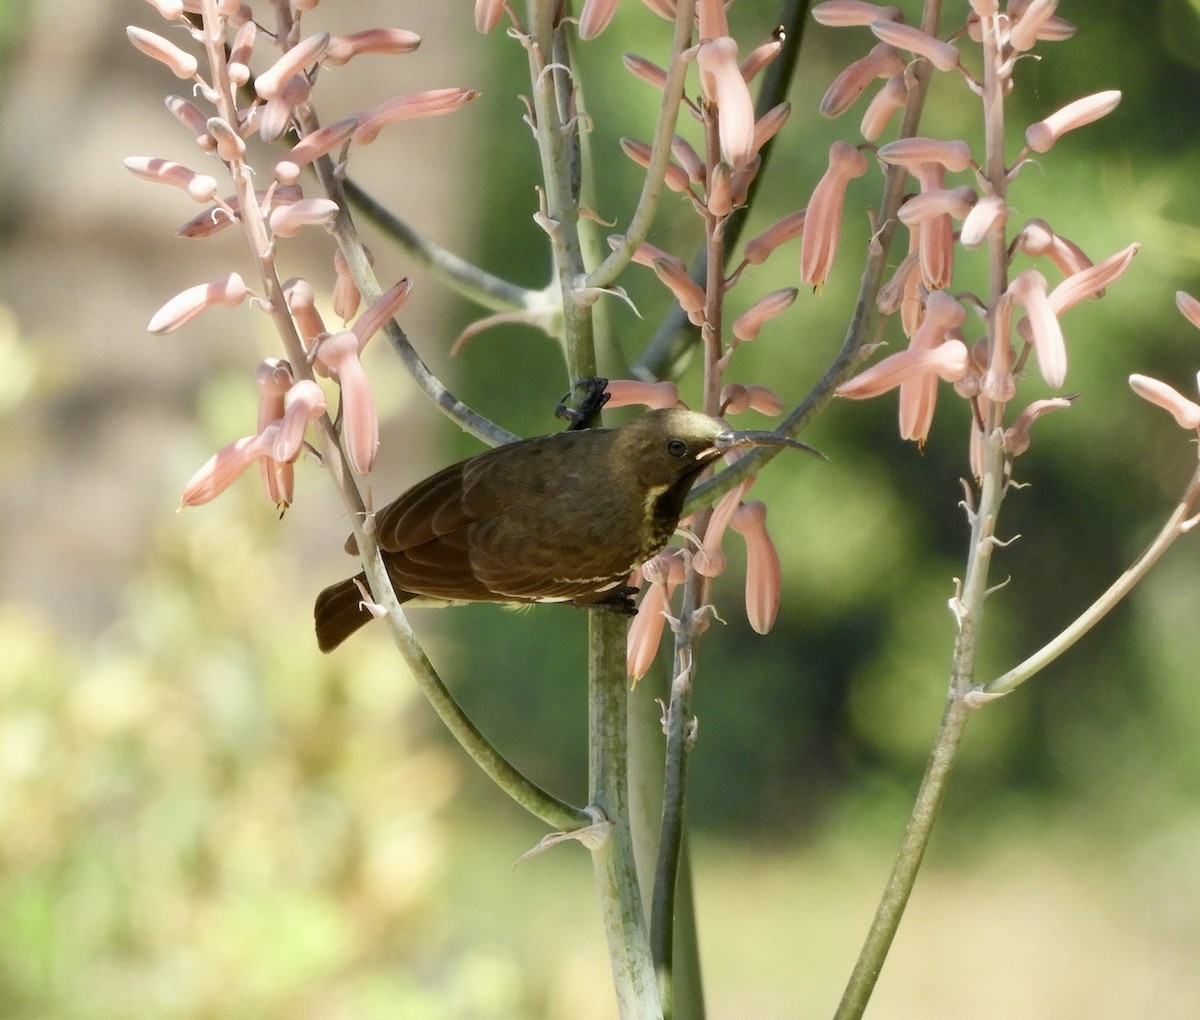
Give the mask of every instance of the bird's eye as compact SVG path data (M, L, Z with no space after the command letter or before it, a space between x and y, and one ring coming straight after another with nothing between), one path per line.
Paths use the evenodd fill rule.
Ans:
M675 438L667 441L666 448L668 453L672 456L677 458L681 458L685 456L687 452L687 444L682 440Z

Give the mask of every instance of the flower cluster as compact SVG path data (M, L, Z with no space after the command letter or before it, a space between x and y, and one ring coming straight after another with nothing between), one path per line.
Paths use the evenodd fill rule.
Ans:
M871 51L840 74L824 95L820 112L832 117L842 113L876 80L883 80L862 118L860 145L839 141L831 146L829 170L811 195L803 238L802 279L815 285L825 280L840 234L843 193L849 179L868 170L864 149L873 151L882 169L900 168L917 186L898 209L898 221L908 234L908 251L877 296L881 315L898 314L908 347L881 360L838 388L839 395L860 400L898 387L900 436L923 444L932 425L940 379L974 406L971 457L975 475L982 474L981 448L985 425L1000 423L1030 354L1048 387L1064 387L1069 359L1059 318L1079 301L1098 296L1127 269L1139 246L1133 244L1097 264L1041 219L1030 219L1008 238L1008 186L1033 153L1046 153L1065 133L1103 117L1117 105L1121 93L1111 90L1076 100L1025 130L1023 149L1010 162L1003 151L1003 98L1012 90L1016 61L1037 44L1070 38L1075 28L1055 14L1056 0L1010 0L1001 11L998 0L972 0L968 21L943 40L903 23L899 9L851 0L832 0L814 7L815 20L827 26L865 28L878 40ZM977 161L966 141L910 136L875 144L905 102L913 86L911 60L926 59L935 71L954 75L983 101L987 153ZM992 292L983 298L951 292L957 252L983 246L993 263ZM1028 446L1028 425L1040 414L1070 402L1059 397L1032 405L1006 432L1006 455L1015 456ZM1037 264L1008 276L1011 263L1018 254L1050 263L1064 278L1053 287ZM981 80L967 71L959 45L978 43L984 69ZM974 342L963 333L968 308L974 307L986 324L986 336Z
M476 95L470 89L444 88L400 95L321 127L310 99L322 66L341 66L364 54L410 54L421 40L405 29L378 28L342 35L301 32L302 13L316 2L272 3L275 32L268 32L241 0L150 0L176 37L203 50L208 67L202 72L200 58L164 36L135 26L127 30L133 45L191 85L191 97L169 95L165 106L191 136L200 153L233 182L234 193L222 197L217 177L162 158L130 157L125 166L140 178L178 188L206 208L177 231L182 238L206 238L236 223L246 232L262 285L255 291L235 272L181 291L152 317L148 329L157 335L176 331L213 305L236 306L248 300L273 318L287 357L263 360L254 376L262 394L256 432L228 444L200 468L185 487L182 505L194 506L214 498L253 462L260 461L268 497L283 510L293 500L293 464L307 446L304 434L315 422L329 441L340 440L344 458L358 475L370 472L378 443L378 426L371 392L360 360L365 344L402 306L411 286L404 279L383 294L348 328L330 331L323 322L311 283L299 277L281 281L277 266L279 242L310 226L333 227L341 213L337 181L353 148L371 143L389 123L454 111ZM361 298L340 248L334 259L333 310L346 324L355 317ZM254 170L248 158L246 141L255 134L266 142L296 140L271 166ZM332 164L334 187L319 197L307 197L300 177L318 160ZM318 375L337 385L340 409L332 419Z

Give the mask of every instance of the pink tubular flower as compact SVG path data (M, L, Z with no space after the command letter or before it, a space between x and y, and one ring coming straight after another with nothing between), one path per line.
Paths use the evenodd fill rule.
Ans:
M722 497L714 507L707 526L701 547L693 554L692 563L695 570L703 576L714 577L723 572L726 562L726 558L721 546L730 521L750 485L750 481L745 481L736 486Z
M295 75L304 73L305 68L320 61L324 56L330 41L329 33L317 33L302 40L282 54L274 64L255 78L254 88L259 97L269 100L279 94L290 78Z
M215 143L207 129L207 117L194 103L182 97L175 95L168 95L165 100L165 104L170 113L188 130L192 133L197 146L204 151L212 151L215 147Z
M243 437L224 447L211 457L189 480L185 486L181 499L181 506L197 506L212 500L224 490L255 461L268 456L273 445L279 428L279 422L272 422L256 435Z
M302 451L303 437L309 423L324 414L326 410L326 398L320 387L313 380L300 380L288 389L284 397L284 411L271 449L270 458L277 463L293 463Z
M261 434L269 425L283 418L285 407L285 395L294 383L290 365L285 361L273 358L262 361L255 372L255 381L260 390L260 396L257 427ZM259 459L262 479L267 496L274 506L290 504L292 487L290 472L283 469L291 467L272 460L268 454Z
M246 85L250 79L250 71L249 64L257 36L257 24L252 20L247 20L236 32L230 51L228 62L228 68L231 81L240 87Z
M333 310L343 323L348 322L356 313L362 298L356 282L343 253L339 247L334 252L333 260L336 279L332 294ZM369 265L374 265L374 260L369 250L366 251Z
M1026 269L1019 273L1010 284L1008 291L1014 303L1024 308L1028 316L1030 331L1041 374L1048 385L1058 389L1064 384L1067 367L1065 344L1058 320L1047 296L1045 277L1035 269Z
M849 109L874 78L890 78L903 72L907 63L895 48L885 43L879 43L865 56L846 67L829 86L819 103L819 111L822 116L833 118Z
M753 49L741 63L739 68L744 80L748 83L752 82L770 63L774 61L782 50L783 43L781 38L772 38Z
M911 198L900 207L898 214L900 221L909 226L927 222L940 216L947 215L960 220L965 219L977 200L977 195L972 187L964 185L953 189L937 188L927 190Z
M619 143L624 153L642 167L648 167L652 156L652 150L649 144L631 138L621 138ZM682 193L688 191L691 183L688 172L675 163L668 161L665 171L664 183L673 191Z
M730 526L745 539L747 550L745 597L747 618L753 630L764 635L770 631L777 617L781 593L781 569L778 554L766 528L766 505L760 501L752 500L737 508L730 521Z
M1009 34L1009 42L1013 49L1020 52L1031 50L1040 37L1042 29L1054 14L1058 0L1031 0L1023 10Z
M1050 292L1048 301L1054 315L1060 315L1084 300L1102 295L1106 287L1120 277L1128 268L1140 248L1140 244L1133 243L1098 264L1084 268L1068 277Z
M474 11L475 28L482 33L490 33L498 24L504 12L503 0L476 0Z
M755 121L753 100L738 65L738 49L735 41L727 35L710 39L698 48L696 60L700 71L701 88L706 101L716 104L718 111L718 131L722 158L735 170L745 165L754 155Z
M972 166L972 157L969 145L965 141L957 140L948 141L925 137L914 136L897 140L881 146L877 151L877 155L883 162L893 165L911 166L915 164L932 162L941 164L948 172L961 172Z
M681 136L675 135L672 140L671 149L674 158L686 172L688 180L694 184L704 186L707 172L704 162L691 144Z
M166 39L154 33L135 26L128 26L127 35L132 44L140 51L168 67L177 78L190 79L195 77L199 66L197 58L187 53Z
M740 341L751 341L757 338L762 326L770 319L782 313L794 302L799 293L797 288L783 288L769 293L756 301L750 308L735 319L732 329L733 335Z
M1179 310L1192 325L1200 329L1200 302L1196 298L1181 290L1176 292L1176 303Z
M148 324L147 331L154 334L161 335L173 332L185 325L209 307L219 304L229 307L237 307L245 298L249 291L239 273L230 273L208 283L194 286L178 294L161 307Z
M351 331L345 330L322 339L315 349L316 358L338 382L341 391L342 435L348 460L358 475L367 475L372 468L379 442L379 425L374 401L366 374L359 358L360 351L358 337Z
M830 145L828 169L816 186L808 205L802 236L801 269L800 278L805 283L816 287L823 284L831 271L840 235L845 192L850 180L866 173L868 166L866 158L858 149L846 142L838 140Z
M998 223L1002 224L1007 220L1008 208L1003 199L996 195L986 195L977 201L963 221L960 231L960 241L966 249L976 247L984 241L992 227Z
M1014 397L1016 385L1013 370L1014 353L1011 342L1012 308L1011 298L1006 294L1000 297L994 313L994 339L990 352L990 360L980 380L980 390L985 398L994 403L1006 403Z
M908 88L902 73L890 76L870 101L860 124L860 131L865 139L873 140L883 133L894 114L905 106L908 96Z
M858 0L828 0L828 2L818 3L811 11L812 16L818 23L828 27L847 27L864 26L879 20L900 20L901 14L897 7L879 5Z
M258 128L260 137L267 142L275 142L290 129L293 110L308 100L311 90L307 77L301 74L295 74L287 81L277 95L268 100L261 108L258 118Z
M292 278L283 285L285 300L301 340L306 349L310 349L317 338L328 332L319 312L315 306L315 294L311 285L303 278Z
M933 375L948 381L955 381L965 374L969 366L969 354L964 343L956 339L951 339L930 350L907 349L888 356L838 387L837 394L848 399L867 399L879 395L908 381Z
M881 20L870 23L871 31L885 43L926 58L939 70L948 71L955 69L959 62L959 52L953 44L939 40L915 27L888 20Z
M770 416L778 415L783 410L783 399L767 387L755 384L730 383L723 387L720 396L721 414L740 414L752 409Z
M663 258L669 260L675 258L656 246L644 242L635 249L632 259L633 262L648 268L653 268L654 259ZM624 235L610 235L607 239L610 248L615 251L624 242Z
M124 161L125 167L137 176L143 179L176 187L184 191L197 203L205 203L211 201L216 196L218 188L217 181L212 176L198 174L181 164L164 159L148 157L127 157Z
M922 281L928 290L941 290L949 286L953 274L954 256L953 225L949 213L943 213L919 225L915 239L920 258L921 274ZM940 163L926 163L913 166L910 171L918 178L922 192L944 189L945 171Z
M675 258L654 258L652 265L660 280L670 288L675 295L683 311L698 314L702 313L706 302L705 291L689 277L685 263Z
M386 125L401 121L450 113L476 97L478 93L474 90L462 88L442 88L400 95L385 101L356 115L358 126L351 137L355 144L365 145L373 142L382 128Z
M755 122L753 147L757 154L762 148L782 127L786 123L791 111L791 103L783 102L770 109L760 118Z
M650 584L638 607L637 614L627 633L627 673L636 682L649 670L659 647L669 608L669 599L686 575L681 549L669 547L642 566L641 573Z
M361 350L372 336L382 328L399 310L405 303L412 288L411 280L403 278L381 295L356 321L352 330L358 338Z
M724 0L697 0L697 17L699 36L700 40L712 40L730 35L726 14Z
M715 217L726 217L731 213L734 203L732 177L729 164L721 159L713 168L709 177L705 200L706 207Z
M585 0L579 15L578 28L580 39L589 40L599 35L609 23L615 13L617 5L617 0Z
M1017 246L1025 253L1034 257L1044 256L1049 258L1065 276L1069 276L1089 267L1093 264L1086 254L1074 243L1056 234L1044 220L1034 218L1028 221L1022 228L1015 239Z
M408 30L393 28L373 28L345 35L331 35L323 62L330 66L341 66L358 55L369 54L382 54L386 55L405 54L415 51L422 41L418 34Z
M931 428L937 400L937 378L932 374L925 372L913 378L902 380L899 385L898 420L901 438L924 443ZM917 353L935 351L946 340L950 331L957 328L965 318L966 312L960 303L944 291L934 291L925 298L924 315L911 337L908 350ZM967 374L969 363L949 381L957 381ZM956 355L956 351L952 348L942 352L943 357Z
M269 216L269 224L272 231L277 237L293 237L305 226L320 225L328 222L337 216L340 207L328 198L314 198L312 199L301 199L293 203L275 208Z
M642 57L632 54L625 54L622 59L625 66L630 72L660 90L665 87L667 75L665 70L656 64Z
M1027 451L1031 443L1030 430L1033 423L1044 414L1054 410L1070 407L1075 397L1060 397L1034 401L1021 413L1011 427L1004 431L1004 450L1012 457L1018 456Z
M1189 429L1200 429L1200 405L1186 398L1171 386L1156 379L1138 374L1132 374L1129 378L1130 387L1144 399L1168 411L1180 426Z
M755 265L763 263L776 248L787 241L802 234L806 217L806 209L802 209L781 219L746 244L743 253L743 259L748 264Z
M325 126L301 138L287 155L276 163L274 169L275 179L281 183L290 184L296 183L303 168L313 161L328 153L348 141L357 127L357 120L353 118L346 118Z
M1122 94L1119 90L1109 90L1085 97L1068 104L1050 116L1030 126L1025 132L1026 144L1034 152L1045 153L1067 132L1091 123L1103 117L1113 110L1120 101Z
M680 406L678 388L676 384L668 381L648 382L637 380L609 380L606 387L609 397L606 406L614 408L635 405L642 405L655 409L665 409Z

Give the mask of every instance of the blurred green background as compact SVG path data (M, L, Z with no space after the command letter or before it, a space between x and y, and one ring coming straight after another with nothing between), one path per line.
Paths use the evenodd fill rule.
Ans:
M316 467L300 467L297 505L279 522L250 477L212 505L175 515L181 484L212 450L253 428L252 365L275 349L255 314L218 308L169 339L143 333L151 313L183 287L249 264L239 236L185 243L170 233L196 211L178 193L136 181L120 167L126 154L201 162L160 101L182 85L127 46L124 25L160 26L145 3L0 5L0 361L0 1018L604 1018L614 1013L587 855L573 846L512 866L543 830L497 794L443 735L382 633L365 633L333 657L320 657L309 634L312 593L347 571L340 504ZM924 453L896 439L894 399L832 406L807 436L831 463L776 463L758 484L785 567L784 609L771 636L754 637L739 614L739 564L717 586L727 623L706 640L695 702L701 725L690 785L703 956L713 1017L814 1017L831 1013L882 885L939 716L953 627L946 605L966 542L958 479L966 472L966 417L947 391ZM1200 600L1195 539L1180 543L1124 607L1045 674L975 719L928 861L869 1015L881 1017L1193 1017L1200 1014ZM1064 3L1080 33L1018 67L1010 136L1069 100L1108 87L1125 91L1121 107L1023 170L1012 191L1016 222L1039 215L1098 259L1137 239L1143 252L1108 296L1066 315L1075 408L1038 423L1000 532L1023 537L996 558L995 578L1012 580L989 604L981 680L1003 671L1056 633L1109 584L1155 533L1193 467L1194 443L1126 387L1130 371L1150 372L1192 393L1200 336L1174 312L1174 290L1200 291L1199 13L1186 1ZM549 276L534 213L537 159L516 94L528 90L523 52L510 39L475 35L469 5L409 1L319 10L312 20L343 31L389 23L421 32L417 54L323 73L317 107L327 121L402 90L464 84L484 93L455 117L398 127L353 161L354 177L431 237L530 287ZM571 800L585 796L583 613L472 608L412 615L433 659L485 732L538 780ZM379 275L417 281L404 321L424 357L467 400L518 433L548 432L564 380L555 345L526 327L494 329L449 359L452 338L479 314L374 235ZM664 24L630 0L610 30L582 54L600 217L621 222L638 186L614 139L647 135L656 104L649 88L615 68L623 50L664 59ZM879 177L854 182L836 279L768 327L735 361L736 374L798 401L842 339ZM809 29L793 109L746 237L806 202L833 137L855 137L861 102L839 123L811 115L832 76L870 45L864 32ZM424 403L381 344L369 365L388 420L375 486L379 501L474 447ZM606 308L620 347L605 368L635 356L666 307L661 288L636 266L623 281L645 318ZM928 130L980 144L974 106L948 77L934 88ZM683 202L668 197L651 241L689 258L699 234ZM732 310L796 278L794 245L736 289ZM329 286L328 248L319 236L286 247L286 271ZM774 4L741 2L730 13L739 36L756 41L773 28ZM964 261L955 288L978 286L980 265ZM1046 395L1039 378L1026 379L1021 400Z

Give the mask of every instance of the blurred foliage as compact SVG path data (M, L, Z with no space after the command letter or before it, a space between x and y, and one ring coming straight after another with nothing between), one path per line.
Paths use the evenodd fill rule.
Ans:
M563 850L510 869L540 833L468 766L435 725L385 636L370 629L333 657L319 657L309 637L310 600L321 579L247 478L211 507L164 520L145 539L144 564L123 586L125 613L95 641L80 641L53 616L16 601L0 609L0 1018L275 1018L608 1017L613 1012L584 856ZM966 469L966 418L947 391L924 452L896 439L894 399L831 406L807 436L831 462L777 460L758 482L785 569L783 613L769 638L753 636L739 614L740 549L717 588L726 627L713 627L699 663L690 816L699 831L700 920L719 1016L795 1016L801 1001L828 1012L869 915L939 716L954 622L946 609L967 537L958 481ZM1196 539L1181 543L1122 609L1045 674L974 721L930 862L879 993L884 1016L1005 1016L1197 1015L1199 718ZM1200 341L1173 309L1174 289L1199 289L1196 4L1179 0L1130 5L1109 0L1060 7L1081 32L1023 65L1012 101L1012 132L1079 95L1116 86L1126 91L1118 111L1024 168L1013 189L1019 217L1042 216L1097 258L1139 239L1144 251L1104 299L1066 316L1077 407L1038 422L1001 530L1022 538L997 556L995 580L1012 579L989 603L981 668L994 675L1026 656L1081 611L1148 542L1190 470L1195 448L1165 417L1130 395L1125 376L1144 370L1186 388L1200 365ZM538 781L575 800L584 788L584 615L553 606L516 614L486 606L414 617L434 659L481 728ZM513 96L529 87L517 44L496 37L478 51L489 136L477 139L480 263L535 287L550 274L533 213L537 160ZM842 339L868 223L851 213L835 279L738 352L735 373L799 400ZM458 395L520 433L548 432L565 381L554 343L511 325L476 338L455 367ZM809 29L792 114L746 236L805 203L832 139L851 131L862 104L836 124L810 114L829 79L864 48L862 35ZM608 78L586 92L600 217L619 221L637 196L637 173L616 148L617 135L647 135L657 101L641 81ZM0 431L52 384L52 367L0 320ZM613 302L610 371L636 355L667 303L650 273L634 266L623 280L644 319ZM654 16L628 3L610 31L581 52L585 73L664 42ZM241 377L214 379L198 402L219 443L248 421L253 394ZM651 241L689 258L700 237L680 199L669 195ZM731 309L794 280L796 254L787 250L743 280ZM940 81L931 104L930 133L977 131ZM736 3L730 15L753 38L774 26L768 6ZM874 201L874 176L854 182L848 210ZM955 286L979 286L979 264L965 261ZM452 337L476 312L460 304L444 332ZM960 987L994 970L1006 988ZM315 468L302 469L303 497L319 484ZM447 458L477 449L459 437ZM411 479L377 479L378 494ZM1028 379L1022 398L1045 395Z

